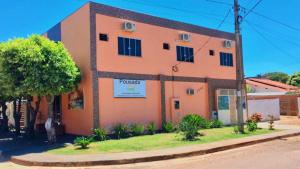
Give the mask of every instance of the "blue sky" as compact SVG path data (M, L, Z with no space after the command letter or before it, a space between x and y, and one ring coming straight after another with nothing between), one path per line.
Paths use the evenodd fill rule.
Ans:
M282 71L291 74L300 70L300 31L294 30L273 22L255 14L251 13L242 24L244 60L245 70L246 76L254 76L258 74L273 71ZM55 24L87 2L86 0L1 0L0 5L0 41L5 41L10 38L17 37L25 37L33 33L43 33ZM209 2L205 0L94 0L97 2L148 14L203 26L215 29L224 17L230 6L224 4ZM286 1L278 0L263 0L255 10L258 13L284 23L300 30L300 0L290 0ZM220 29L229 32L233 32L233 14L232 12ZM241 5L249 9L259 0L239 0ZM233 0L216 0L222 2L233 3ZM258 34L263 34L264 38Z

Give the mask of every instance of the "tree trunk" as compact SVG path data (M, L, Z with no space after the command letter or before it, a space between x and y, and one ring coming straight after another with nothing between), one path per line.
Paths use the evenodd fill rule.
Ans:
M21 115L20 111L21 107L21 98L18 98L18 102L19 104L17 107L17 100L14 100L13 103L13 114L15 122L15 125L16 135L20 135L20 123Z
M48 120L46 121L51 121L51 126L47 129L46 127L48 139L49 143L53 143L56 142L56 135L54 123L54 115L53 108L54 96L50 95L49 95L47 96L46 97L46 98L48 106Z
M31 95L29 98L28 96L27 103L28 111L30 115L29 121L28 132L28 133L30 137L34 137L34 129L37 115L39 111L40 106L41 98L42 97L38 96L38 100L35 103L35 108L33 108L32 103L31 105L32 99Z
M2 113L3 118L2 125L2 131L4 132L8 132L8 118L6 114L7 106L6 107L6 103L4 100L2 103L1 101Z

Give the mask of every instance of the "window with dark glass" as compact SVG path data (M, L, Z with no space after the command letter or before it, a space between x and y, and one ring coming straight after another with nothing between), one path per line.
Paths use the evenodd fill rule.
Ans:
M163 43L163 49L168 50L170 49L170 47L168 43Z
M120 37L118 37L118 54L120 55L131 56L135 56L140 57L141 55L141 40L128 38Z
M233 66L233 55L230 53L228 53L220 52L220 65L223 66Z
M100 33L99 36L99 40L104 41L108 41L108 36L109 35Z
M194 53L193 48L180 46L178 46L176 47L177 55L177 61L190 62L194 62Z
M210 56L214 56L215 54L214 50L209 50L209 54Z

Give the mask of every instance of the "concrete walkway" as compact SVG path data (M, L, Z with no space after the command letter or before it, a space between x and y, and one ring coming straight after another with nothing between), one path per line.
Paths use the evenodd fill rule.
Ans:
M282 131L264 135L253 136L245 138L236 139L228 140L206 144L186 146L169 149L158 150L148 151L132 152L120 153L98 154L80 155L56 155L45 153L34 153L18 156L13 156L11 159L12 162L22 165L33 166L83 166L104 165L123 164L143 162L156 161L176 158L207 154L230 149L244 146L251 145L276 139L293 136L300 135L300 126L299 128Z

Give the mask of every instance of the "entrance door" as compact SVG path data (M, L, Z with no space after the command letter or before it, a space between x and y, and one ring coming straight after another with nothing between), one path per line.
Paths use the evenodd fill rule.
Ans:
M61 103L61 96L55 96L54 99L53 107L54 113L54 117L55 121L60 122L60 124L62 120Z

